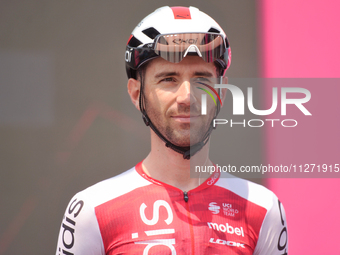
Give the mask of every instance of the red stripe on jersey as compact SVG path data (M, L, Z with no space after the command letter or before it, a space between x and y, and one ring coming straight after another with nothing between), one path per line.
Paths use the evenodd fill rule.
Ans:
M173 12L175 20L176 19L191 19L190 11L188 7L171 7L171 8Z

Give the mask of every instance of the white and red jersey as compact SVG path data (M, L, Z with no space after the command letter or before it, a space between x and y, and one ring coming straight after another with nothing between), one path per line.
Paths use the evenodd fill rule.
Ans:
M148 177L143 171L141 162L133 168L113 178L103 181L75 195L71 200L66 210L61 226L56 254L60 255L119 254L171 254L186 255L243 254L280 255L287 254L288 246L286 220L283 207L275 195L263 186L238 178L220 178L220 173L215 173L201 185L194 189L186 192Z

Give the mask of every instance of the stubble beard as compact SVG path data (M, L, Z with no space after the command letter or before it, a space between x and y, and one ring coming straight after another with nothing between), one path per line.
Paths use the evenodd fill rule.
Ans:
M149 118L153 124L157 129L166 139L172 143L177 146L189 148L193 145L197 143L202 141L211 124L213 113L205 115L204 116L200 115L199 120L192 123L175 123L171 116L175 115L186 114L197 115L199 112L199 107L195 105L189 106L178 105L178 109L170 109L164 114L163 114L149 103L145 97L145 109L147 114Z

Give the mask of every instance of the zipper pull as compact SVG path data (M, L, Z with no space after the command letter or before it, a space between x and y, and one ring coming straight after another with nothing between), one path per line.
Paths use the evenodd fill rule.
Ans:
M188 195L188 194L185 190L184 193L184 201L187 202L188 202L188 198L189 200Z

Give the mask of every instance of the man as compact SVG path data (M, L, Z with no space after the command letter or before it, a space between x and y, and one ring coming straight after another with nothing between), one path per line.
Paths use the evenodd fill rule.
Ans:
M230 50L227 38L221 27L209 16L193 7L161 7L145 18L134 30L128 41L125 57L128 78L128 92L135 107L141 111L144 121L151 129L151 151L147 157L133 168L117 176L99 183L75 195L67 208L61 227L56 254L246 254L261 254L266 255L287 254L287 232L285 215L282 205L274 194L262 186L237 178L220 178L218 171L210 176L190 177L190 167L193 163L202 166L209 167L214 166L209 157L209 139L212 129L211 121L217 114L225 95L225 89L213 97L222 101L217 107L209 105L206 110L207 114L201 114L202 100L199 88L191 88L200 85L210 89L209 83L213 79L221 79L230 64Z

